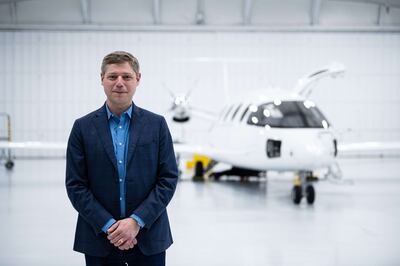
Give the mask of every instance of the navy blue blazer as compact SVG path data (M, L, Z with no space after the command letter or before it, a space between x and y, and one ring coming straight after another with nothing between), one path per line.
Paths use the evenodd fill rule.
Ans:
M106 235L101 229L111 217L120 221L119 184L116 161L105 104L101 108L75 121L69 139L67 148L66 179L66 188L70 201L79 214L76 227L74 250L93 256L103 257L108 255L113 247ZM165 120L162 116L150 112L133 105L132 117L129 135L126 176L126 214L128 218L133 212L145 222L144 228L140 229L137 239L139 248L144 254L149 255L159 253L167 249L173 243L166 208L173 195L177 184L178 174L171 136Z

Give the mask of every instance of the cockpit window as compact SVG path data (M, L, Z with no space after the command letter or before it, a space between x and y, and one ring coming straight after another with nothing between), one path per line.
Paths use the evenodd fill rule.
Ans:
M311 101L278 101L276 102L271 102L263 104L253 108L252 112L249 117L247 122L248 124L263 127L290 128L328 128L329 124L328 121L318 109Z

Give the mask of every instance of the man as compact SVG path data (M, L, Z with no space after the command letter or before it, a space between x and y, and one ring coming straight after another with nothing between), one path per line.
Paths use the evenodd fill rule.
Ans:
M101 80L107 99L105 104L99 109L75 121L69 138L67 151L66 182L67 192L72 204L79 214L75 234L74 250L85 254L86 265L141 265L152 266L165 265L165 250L173 243L166 208L174 193L177 182L177 167L171 137L165 119L160 116L140 108L133 104L132 99L141 78L138 60L128 52L116 51L104 57L101 68Z

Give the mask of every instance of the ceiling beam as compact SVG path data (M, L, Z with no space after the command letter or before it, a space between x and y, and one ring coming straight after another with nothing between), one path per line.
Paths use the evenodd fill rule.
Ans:
M3 4L8 4L21 2L32 1L34 0L2 0L0 1L0 5Z
M11 19L11 23L16 24L18 20L17 17L17 2L11 2L9 3Z
M82 16L82 20L84 24L89 24L91 23L90 12L90 0L80 0L81 12Z
M313 25L317 25L319 24L319 20L321 7L321 0L312 0L311 4L310 19L310 24Z
M244 25L248 25L251 24L252 13L253 7L253 0L243 0L243 23Z
M328 0L333 2L336 1L345 2L362 3L371 4L382 5L388 7L400 8L400 1L398 0Z
M195 17L195 24L200 25L206 24L205 23L205 5L204 0L197 0L197 7Z
M382 9L382 5L378 5L377 18L376 24L379 26L382 24L382 15L381 17Z
M20 24L0 24L0 31L8 31L12 30L25 31L41 31L45 30L50 31L103 31L136 32L209 32L263 32L308 32L319 33L323 32L338 33L392 33L400 33L400 26L372 26L342 27L338 26L330 27L317 25L313 26L285 26L281 27L271 26L255 26L251 25L247 26L242 25L234 26L214 26L206 25L199 27L196 25L172 25L145 25L141 26L133 25L109 25L87 24L75 25L77 24Z
M158 25L159 24L161 23L161 13L160 8L161 4L161 0L153 0L153 18L154 24Z

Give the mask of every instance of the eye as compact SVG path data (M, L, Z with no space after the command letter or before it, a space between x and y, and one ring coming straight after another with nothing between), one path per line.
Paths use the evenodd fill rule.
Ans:
M108 74L107 79L112 80L116 80L118 76L116 75L109 75Z
M129 81L133 79L133 76L129 75L123 75L123 79L126 81Z

